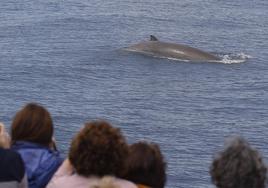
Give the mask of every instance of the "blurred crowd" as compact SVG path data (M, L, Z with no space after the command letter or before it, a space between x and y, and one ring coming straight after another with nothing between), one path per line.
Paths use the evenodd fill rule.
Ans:
M57 144L53 136L54 128L51 116L47 109L41 105L36 103L28 103L19 110L13 118L9 131L6 130L4 124L0 122L0 188L100 188L164 188L167 180L166 175L166 162L158 144L146 141L141 141L132 144L128 144L120 129L103 120L99 120L86 122L72 140L67 157L64 159L61 154L57 149ZM210 168L211 182L218 188L265 188L267 168L259 152L255 149L242 137L236 136L227 138L224 148L213 156Z

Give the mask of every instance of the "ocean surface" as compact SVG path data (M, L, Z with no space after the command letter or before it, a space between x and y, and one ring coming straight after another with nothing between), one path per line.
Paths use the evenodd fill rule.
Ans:
M22 106L29 102L38 102L45 106L50 112L53 118L56 131L55 136L60 150L66 155L72 138L84 122L95 119L105 119L121 129L130 144L140 140L147 140L159 144L168 164L167 172L168 176L166 188L213 188L209 174L209 167L215 153L222 149L226 137L233 134L243 136L268 159L268 4L267 0L156 0L116 0L110 1L94 0L1 0L0 6L0 120L9 128L14 115ZM121 51L122 48L148 39L151 33L163 41L186 44L212 53L222 58L222 62L217 63L199 62L187 62L178 60L152 57Z

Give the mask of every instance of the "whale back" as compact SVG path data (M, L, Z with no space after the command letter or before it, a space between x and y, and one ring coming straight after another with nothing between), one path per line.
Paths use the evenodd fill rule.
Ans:
M127 50L154 56L172 58L184 60L200 61L204 61L208 60L211 61L220 60L220 59L212 54L203 51L186 45L159 41L155 36L151 35L150 40L138 43L138 44L129 47Z

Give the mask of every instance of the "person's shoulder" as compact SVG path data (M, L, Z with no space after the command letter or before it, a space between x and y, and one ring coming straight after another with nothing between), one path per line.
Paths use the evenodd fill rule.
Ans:
M3 162L8 162L8 161L12 162L17 161L21 161L22 163L22 160L20 154L15 151L8 149L6 149L0 148L0 153L1 159L0 161Z
M24 176L25 172L25 169L24 164L20 155L14 151L13 151L9 149L0 149L0 181L14 181L20 182Z
M48 150L44 151L38 151L42 153L39 156L38 163L38 169L36 170L36 174L39 174L41 176L45 174L49 174L53 175L63 162L63 158L61 157L59 153L51 152Z
M122 179L118 178L115 178L115 184L116 184L121 188L137 188L137 186L133 183L127 180Z
M65 175L61 175L59 176L55 174L52 178L48 184L46 188L58 188L63 187L65 188L74 187L78 188L83 187L92 187L90 186L95 183L92 183L96 181L96 179L88 178L83 176L77 175L79 174Z

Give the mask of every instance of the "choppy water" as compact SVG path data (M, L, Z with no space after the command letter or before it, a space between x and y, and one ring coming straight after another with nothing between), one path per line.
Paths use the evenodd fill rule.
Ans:
M80 0L5 0L0 3L0 120L9 126L16 111L27 102L36 101L47 107L53 116L56 129L56 138L62 151L67 152L71 138L85 121L98 118L104 118L121 128L130 143L143 139L159 143L168 163L168 188L183 187L197 188L202 187L212 187L208 171L213 154L220 149L226 136L233 134L240 134L247 138L251 144L261 150L267 160L268 154L268 73L268 1L264 0L238 0L234 1L190 0L179 1L173 0L122 1ZM122 52L120 49L148 38L151 33L162 40L190 45L222 56L223 63L195 63L156 58Z

